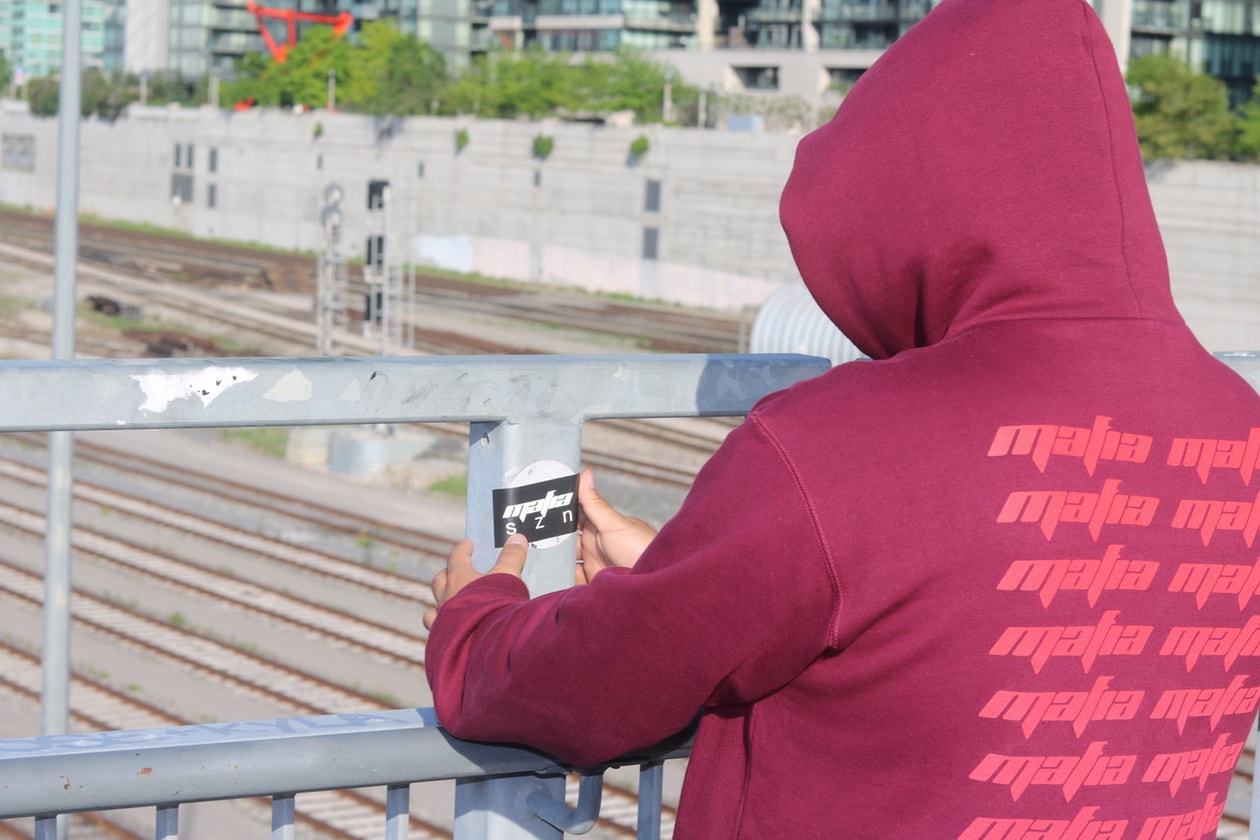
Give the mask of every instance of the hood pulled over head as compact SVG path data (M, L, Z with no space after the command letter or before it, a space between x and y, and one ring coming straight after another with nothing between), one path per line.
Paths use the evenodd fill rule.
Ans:
M1129 103L1113 49L1095 13L1084 0L946 0L893 45L855 85L832 121L802 139L780 206L781 219L803 279L822 309L863 352L876 359L935 343L986 322L1032 318L1100 318L1181 321L1170 297L1166 259L1148 194Z

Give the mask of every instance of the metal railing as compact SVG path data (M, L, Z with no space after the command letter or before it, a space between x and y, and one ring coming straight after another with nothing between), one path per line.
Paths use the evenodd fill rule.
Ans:
M742 415L762 396L827 370L827 360L802 356L634 356L503 357L12 361L0 363L0 431L59 431L371 423L470 422L467 533L474 543L474 565L485 571L495 562L493 493L539 465L575 476L581 461L581 425L590 419L723 416ZM460 839L557 838L590 829L599 810L600 776L586 771L576 811L564 804L565 767L530 751L459 742L444 733L428 709L0 740L0 818L36 817L36 837L49 840L57 836L58 814L144 806L155 808L155 838L177 838L181 803L270 795L273 839L293 837L296 793L375 786L387 788L384 838L402 840L408 836L409 786L418 781L456 779L454 834ZM686 752L685 745L665 745L615 764L641 763L639 837L659 837L662 761ZM535 596L572 583L574 540L547 540L532 550L524 579ZM51 623L69 625L68 603L46 605Z

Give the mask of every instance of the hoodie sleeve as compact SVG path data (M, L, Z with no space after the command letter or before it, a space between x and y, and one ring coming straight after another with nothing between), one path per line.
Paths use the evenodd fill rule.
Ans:
M593 764L658 742L684 728L702 708L749 703L780 688L826 650L839 596L820 535L788 460L752 418L733 434L701 472L678 515L663 528L631 573L600 573L591 584L529 600L524 584L510 575L489 575L468 586L443 606L428 639L426 667L439 720L451 734L466 739L527 744L571 764Z

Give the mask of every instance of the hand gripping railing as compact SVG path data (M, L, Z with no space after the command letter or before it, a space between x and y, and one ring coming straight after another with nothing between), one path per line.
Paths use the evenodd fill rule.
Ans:
M470 425L467 531L474 543L474 563L483 570L494 564L493 493L540 466L542 477L578 472L582 423L589 419L743 415L760 397L827 370L826 360L800 356L637 356L262 359L139 361L21 361L0 363L0 431L118 429L468 421ZM457 779L455 833L460 840L552 839L589 827L598 809L598 785L587 781L577 814L563 806L564 767L529 751L459 742L441 731L429 710L403 711L32 738L0 741L0 818L34 815L40 840L56 836L56 814L155 805L157 838L177 837L179 803L261 795L273 796L273 838L293 835L293 794L305 791L372 786L387 787L386 838L397 840L407 837L408 784L433 779ZM574 540L560 538L532 548L524 577L534 595L568 586L573 574ZM659 811L660 760L680 753L674 745L631 759L646 766L641 800ZM654 822L640 811L640 837L654 837Z

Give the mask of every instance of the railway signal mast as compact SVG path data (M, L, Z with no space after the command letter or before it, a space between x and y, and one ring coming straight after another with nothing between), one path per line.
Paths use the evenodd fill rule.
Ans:
M380 355L389 355L392 350L412 346L412 330L408 316L413 312L414 296L414 281L409 273L404 284L404 273L391 240L391 188L388 180L375 179L368 182L365 257L363 275L367 288L365 303L364 336L371 336L374 332L380 338Z
M333 332L338 320L338 315L342 310L346 284L346 265L338 247L341 239L343 219L341 207L344 191L338 183L330 183L322 190L323 204L320 215L321 226L324 234L324 248L319 259L317 274L316 320L317 324L317 353L322 356L333 356Z

